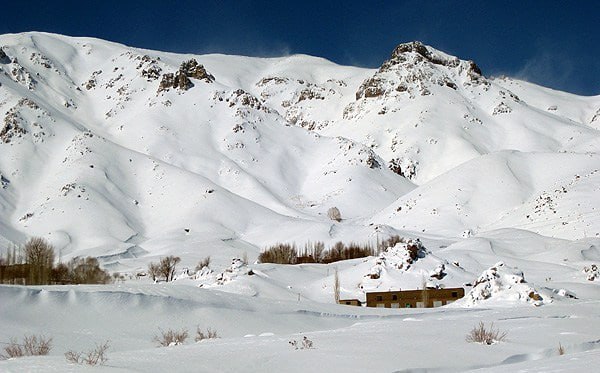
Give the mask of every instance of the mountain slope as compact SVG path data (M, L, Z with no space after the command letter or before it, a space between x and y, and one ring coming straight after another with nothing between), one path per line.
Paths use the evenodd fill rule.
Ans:
M5 113L0 132L0 212L0 246L24 242L29 235L41 235L51 240L65 257L93 254L116 268L144 266L135 257L178 253L192 260L213 250L229 254L244 249L254 258L264 244L280 241L367 241L379 234L428 235L452 240L501 228L526 229L542 235L573 239L596 235L600 231L596 177L600 141L597 112L600 108L600 96L579 97L508 78L486 78L475 63L450 56L418 42L400 44L378 70L340 66L319 58L300 55L270 59L219 55L192 56L143 50L90 38L76 38L40 33L0 35L0 108ZM327 209L337 206L344 220L338 224L327 219ZM199 248L208 243L213 249Z

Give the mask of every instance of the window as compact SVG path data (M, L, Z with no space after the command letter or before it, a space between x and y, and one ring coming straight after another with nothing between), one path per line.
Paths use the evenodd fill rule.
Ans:
M379 295L377 296L376 297L377 302L378 301L382 301L383 300L383 296Z
M439 307L443 305L442 301L433 301L433 307Z
M416 308L425 308L425 306L424 302L416 302Z
M405 306L405 308L411 308L411 304L410 303L406 303Z
M351 305L351 301L346 301L345 304L347 305Z
M385 306L385 304L383 303L377 303L376 306L378 308L384 308Z
M399 308L400 306L400 304L398 303L391 303L391 308Z
M454 291L452 293L452 297L455 298L459 297L458 296L458 292Z
M399 297L395 294L393 295L392 296L392 300L397 300L398 298Z

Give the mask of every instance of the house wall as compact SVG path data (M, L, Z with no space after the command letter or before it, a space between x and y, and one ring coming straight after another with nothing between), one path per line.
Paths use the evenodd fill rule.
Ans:
M446 288L444 289L410 290L404 291L376 292L366 293L366 303L367 307L400 308L430 308L445 305L464 297L465 293L463 288Z

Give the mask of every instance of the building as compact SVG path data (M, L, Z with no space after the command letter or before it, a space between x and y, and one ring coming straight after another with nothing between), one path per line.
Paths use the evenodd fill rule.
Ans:
M341 299L337 302L340 304L344 305L361 306L362 304L362 302L360 300L356 299Z
M366 293L366 307L394 308L424 308L437 307L449 304L465 296L464 288L446 288L442 289L428 288L427 289L417 290L378 292Z

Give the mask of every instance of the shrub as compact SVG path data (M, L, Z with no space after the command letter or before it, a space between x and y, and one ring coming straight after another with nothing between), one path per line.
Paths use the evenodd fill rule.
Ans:
M198 325L196 334L195 341L198 342L205 339L211 339L218 338L218 336L216 330L209 328L207 328L206 333L201 330L199 326Z
M5 347L4 348L4 353L0 356L5 359L25 356L25 353L22 347L15 339L11 339L9 344Z
M20 345L15 338L11 339L10 344L3 349L5 353L1 355L4 358L10 358L26 356L31 356L48 355L52 347L52 338L32 335L31 336L25 335L22 343Z
M69 270L69 279L71 283L78 284L105 284L110 282L111 278L108 272L100 268L98 260L93 257L87 257L85 258L74 258L69 262L67 266Z
M291 340L287 342L296 350L301 349L312 349L313 347L313 341L304 336L302 340L301 339L301 344L300 348L297 340Z
M197 272L201 270L205 267L209 267L211 259L210 256L208 256L203 259L204 260L199 261L195 269L196 271Z
M86 353L70 350L65 353L65 357L68 362L77 364L98 365L103 365L107 360L106 353L110 346L109 341L107 341L102 344L96 344L95 348L91 349Z
M327 214L328 218L335 221L339 222L342 220L340 211L339 210L337 207L332 207L328 209Z
M483 322L479 322L478 326L473 327L473 329L467 334L466 338L467 342L471 342L480 343L488 345L495 344L493 343L504 341L506 338L507 332L500 332L499 329L494 329L494 325L493 323L487 328Z
M161 346L165 347L179 345L183 344L188 337L188 331L184 329L177 331L170 329L165 331L159 328L160 334L154 336L153 341L157 342Z
M380 243L380 247L377 249L381 251L386 249L390 247L394 247L397 243L405 243L406 239L403 238L398 235L393 235L395 236L390 236L389 238L384 240Z
M304 336L302 342L302 348L306 349L310 349L313 348L313 341L308 339L306 336Z
M559 355L563 355L565 354L565 350L563 346L559 343L558 352Z

